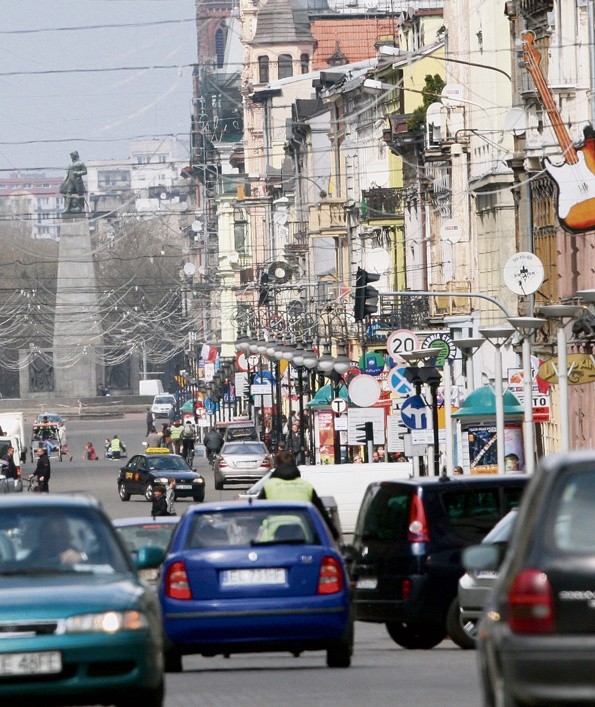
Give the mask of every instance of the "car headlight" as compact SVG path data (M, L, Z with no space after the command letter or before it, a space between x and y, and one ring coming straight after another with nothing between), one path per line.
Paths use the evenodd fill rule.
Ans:
M200 484L204 484L204 479L201 477L194 479L192 483Z
M110 611L99 613L84 614L72 616L64 620L63 629L63 633L115 633L122 630L140 630L145 629L149 626L146 617L140 612L133 610L123 612L115 611Z
M170 480L166 477L160 477L156 479L157 482L167 485L169 481Z

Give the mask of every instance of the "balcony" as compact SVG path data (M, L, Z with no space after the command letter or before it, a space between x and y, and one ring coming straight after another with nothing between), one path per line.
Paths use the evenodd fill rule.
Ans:
M402 219L404 212L404 203L405 189L401 188L386 188L377 187L362 191L362 194L365 206L362 206L362 219L369 221L377 220L398 219Z
M308 221L297 221L288 223L289 231L289 236L287 245L285 247L285 251L286 255L291 255L302 256L306 254L308 250L309 238L309 233L308 229L309 225Z
M316 205L310 206L310 216L308 224L308 231L313 236L347 235L347 223L345 207L345 200L330 197L321 199Z

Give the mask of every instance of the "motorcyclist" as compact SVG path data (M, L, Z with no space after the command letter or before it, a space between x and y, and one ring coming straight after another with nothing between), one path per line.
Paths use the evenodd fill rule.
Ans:
M219 453L223 445L224 440L221 434L213 427L212 427L204 437L203 442L207 450L209 461L212 461L213 456Z

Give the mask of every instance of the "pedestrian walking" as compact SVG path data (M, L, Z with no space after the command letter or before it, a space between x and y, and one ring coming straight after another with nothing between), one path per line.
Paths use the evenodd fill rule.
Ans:
M37 450L37 455L38 455L36 468L34 472L28 476L29 478L36 477L38 482L40 491L43 492L49 493L49 482L51 474L51 467L46 448L44 446L40 446Z
M2 468L1 472L5 477L14 479L15 480L19 478L18 471L14 459L14 448L11 446L9 446L6 451L2 459L7 464L2 464Z
M151 426L150 430L145 439L148 448L156 448L161 447L162 435L157 432L155 426Z
M146 436L147 436L151 433L151 429L154 425L154 419L153 414L150 407L148 407L146 413Z
M165 516L169 515L168 508L167 499L165 495L165 486L161 484L155 484L153 487L153 494L151 514L154 518L158 516Z

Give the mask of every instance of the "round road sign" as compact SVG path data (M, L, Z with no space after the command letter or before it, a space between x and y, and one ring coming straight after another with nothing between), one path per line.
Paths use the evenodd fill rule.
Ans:
M332 411L338 415L344 413L347 409L347 402L343 397L339 397L332 399L330 404Z
M366 374L362 374L353 378L348 387L349 396L352 402L359 407L370 407L379 400L381 392L380 384L377 379L372 376Z
M404 362L400 354L412 351L413 350L419 348L419 340L415 332L407 329L400 329L393 332L387 339L387 348L388 354L392 357L395 362Z

